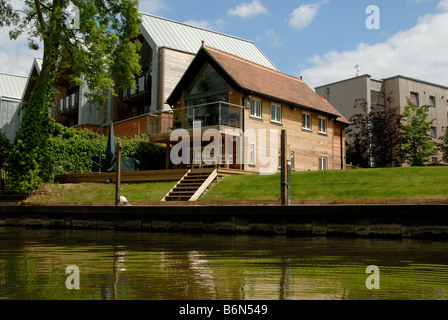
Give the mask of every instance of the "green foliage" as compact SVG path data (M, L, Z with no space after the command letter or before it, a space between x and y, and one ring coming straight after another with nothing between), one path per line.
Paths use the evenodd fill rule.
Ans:
M26 106L20 129L15 138L14 144L8 158L8 170L10 181L9 189L16 192L24 194L28 191L36 188L42 180L41 171L45 166L44 157L45 153L44 151L48 134L49 120L49 107L51 106L50 97L54 97L54 91L49 82L38 81L34 90L31 95L30 103Z
M70 173L87 173L91 172L91 156L99 155L100 153L105 154L106 144L105 138L101 143L100 136L89 129L86 129L78 131L72 128L68 128L58 123L51 121L47 143L46 142L44 161L46 164L41 173L43 181L47 182L52 180L54 175Z
M370 164L368 160L365 156L365 151L363 154L362 150L362 147L358 145L356 141L348 144L346 150L346 155L347 163L350 163L356 166L359 166L363 168L369 168Z
M448 129L446 126L443 130L443 134L439 139L440 143L438 145L438 149L443 155L443 160L446 162L448 162Z
M135 156L140 163L140 170L162 170L166 168L166 147L164 146L148 142L143 142L139 144L139 145L136 151Z
M5 134L3 133L1 129L0 130L0 169L6 160L11 148L10 142L9 141Z
M122 156L135 158L140 162L139 170L160 170L165 169L166 153L166 147L161 145L156 144L149 142L149 137L145 134L141 135L130 138L116 138L116 143L121 142L122 144Z
M385 106L368 106L366 99L359 99L356 101L355 108L362 108L361 112L353 115L350 119L352 124L347 128L347 135L354 140L347 152L354 164L360 164L364 167L370 167L371 158L375 160L375 167L398 166L400 161L399 156L401 137L401 132L400 130L402 118L397 107L393 105L393 101L391 94L384 96Z
M89 129L77 130L73 128L68 128L58 123L51 119L47 128L48 137L43 152L43 162L46 165L41 168L40 173L41 181L46 182L52 181L55 175L61 174L88 173L92 171L92 158L101 156L104 160L106 154L107 142L107 137L102 137ZM119 138L115 137L115 144L122 143L122 157L128 157L135 158L140 161L140 170L147 170L164 169L165 163L165 147L150 143L148 135L142 135L129 138Z
M88 87L88 97L90 102L104 105L109 92L113 92L115 87L135 87L134 75L141 72L139 63L140 57L138 52L142 45L136 39L141 21L138 9L138 0L124 0L110 1L106 0L86 1L82 0L62 1L37 1L25 0L23 11L13 7L10 0L0 0L0 27L9 26L15 27L10 31L10 39L16 39L25 32L31 49L38 49L40 40L43 44L43 62L40 73L36 80L36 84L24 113L23 121L8 159L12 190L23 193L36 188L40 182L49 179L49 174L54 168L47 162L49 157L44 151L49 148L60 149L55 141L47 141L52 135L48 116L49 108L54 105L56 81L68 74L67 80L77 85L84 84ZM69 28L73 8L68 6L71 1L79 11L79 29ZM70 168L82 164L80 159L74 158Z
M428 114L430 106L426 105L419 107L413 104L409 98L407 98L408 105L405 107L404 116L404 123L402 129L402 146L401 151L402 155L402 159L412 166L424 166L427 161L429 161L430 156L436 153L437 144L430 135L430 128L434 120L428 121Z

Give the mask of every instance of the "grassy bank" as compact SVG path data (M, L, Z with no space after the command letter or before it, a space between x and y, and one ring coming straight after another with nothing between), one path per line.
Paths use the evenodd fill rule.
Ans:
M291 178L291 200L338 199L370 199L415 198L448 198L448 167L411 167L409 168L389 168L335 171L303 172L293 172ZM278 200L280 196L280 174L273 175L263 175L237 176L227 177L221 181L206 194L201 200L213 201L220 200Z
M448 167L418 167L414 168L391 168L336 171L292 172L291 200L315 200L354 199L385 199L448 198ZM204 201L253 200L271 200L276 201L280 199L280 177L278 173L274 175L246 175L226 177L215 185L200 199ZM82 183L80 184L43 184L26 202L115 202L115 184ZM176 184L176 180L171 182L162 182L127 184L122 184L122 193L130 202L137 201L159 201Z
M42 184L25 202L113 202L115 201L115 185L111 183L106 184L96 183L82 183L78 184ZM160 182L129 184L122 184L122 188L121 192L130 202L135 201L159 201L166 195L177 182L173 181L171 182Z

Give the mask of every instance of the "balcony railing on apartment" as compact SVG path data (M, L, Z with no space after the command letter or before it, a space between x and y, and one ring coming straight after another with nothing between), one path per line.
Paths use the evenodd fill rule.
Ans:
M202 128L211 127L216 127L219 131L223 127L242 128L242 121L244 114L244 110L241 106L235 105L226 102L218 101L220 102L215 102L183 108L175 108L173 111L173 129L192 129L195 122L199 122Z
M79 91L59 100L57 106L57 110L59 114L63 114L69 111L79 108Z
M143 70L141 75L137 77L135 81L136 83L136 88L132 89L120 89L120 93L119 94L120 100L126 100L134 97L139 95L143 93L149 93L151 89L151 68L147 68Z

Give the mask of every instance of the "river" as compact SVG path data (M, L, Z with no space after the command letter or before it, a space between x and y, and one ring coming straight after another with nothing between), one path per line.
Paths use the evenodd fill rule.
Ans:
M377 239L273 236L154 233L94 230L55 230L0 227L0 299L23 300L250 300L391 300L431 300L448 299L448 241L407 239ZM365 273L368 266L377 266L375 273ZM376 286L368 290L366 282Z

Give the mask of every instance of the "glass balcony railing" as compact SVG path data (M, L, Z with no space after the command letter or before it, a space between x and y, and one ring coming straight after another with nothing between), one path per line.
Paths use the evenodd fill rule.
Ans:
M139 95L143 93L149 93L151 89L151 70L152 69L148 68L143 70L141 75L136 78L136 87L133 89L120 89L120 99L123 100L129 99Z
M219 130L223 127L242 128L242 121L244 113L244 109L240 106L229 104L230 103L219 101L221 102L216 102L183 108L174 108L173 113L173 129L192 129L195 122L199 122L202 128L209 127L215 127Z
M79 108L79 91L59 100L57 106L57 110L59 114L62 114L75 109Z

